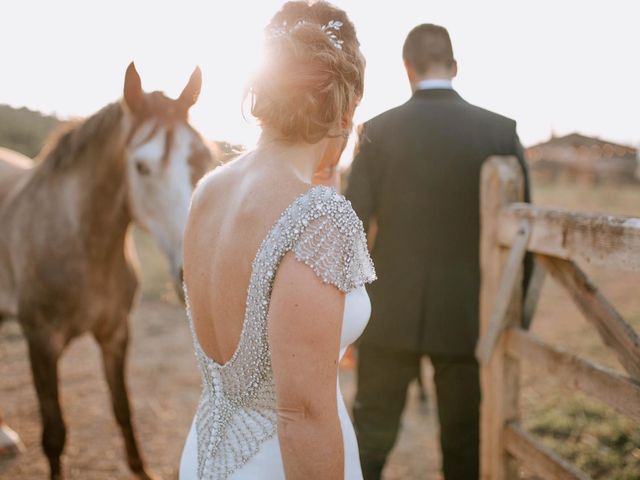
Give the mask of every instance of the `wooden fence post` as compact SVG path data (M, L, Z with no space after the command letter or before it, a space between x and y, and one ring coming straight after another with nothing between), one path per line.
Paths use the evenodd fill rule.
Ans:
M481 479L486 480L510 480L518 477L517 461L508 455L505 446L505 428L508 422L519 419L519 361L506 354L504 335L498 339L492 357L481 366L482 399L481 408ZM512 157L490 157L483 167L481 177L481 242L480 247L481 267L480 320L480 333L481 337L487 333L501 278L509 250L501 247L498 241L500 213L505 206L523 200L523 177L521 169L516 159ZM507 325L519 325L522 318L522 284L520 275L512 294L506 315Z

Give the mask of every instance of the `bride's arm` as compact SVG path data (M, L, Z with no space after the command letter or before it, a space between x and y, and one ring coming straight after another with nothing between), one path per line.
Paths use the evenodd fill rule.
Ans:
M326 284L307 266L288 253L279 266L273 287L268 318L268 333L276 388L278 415L278 435L287 480L344 479L344 458L342 434L338 413L336 386L337 382L340 341L345 295L333 285Z

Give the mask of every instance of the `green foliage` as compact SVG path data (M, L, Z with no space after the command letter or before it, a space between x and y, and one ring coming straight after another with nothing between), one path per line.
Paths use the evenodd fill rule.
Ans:
M575 465L594 479L621 480L638 480L640 476L640 430L634 422L597 402L580 395L557 392L559 394L546 397L545 402L532 408L525 416L525 427L541 438L542 442Z
M54 116L45 115L39 112L30 110L24 107L19 109L0 104L0 146L17 151L32 158L38 154L51 134L63 121ZM224 141L211 141L211 146L218 156L221 162L225 163L243 152L244 146Z
M54 116L50 116L24 108L17 109L7 105L0 105L0 146L15 150L32 158L36 156L53 130L60 124L60 120Z

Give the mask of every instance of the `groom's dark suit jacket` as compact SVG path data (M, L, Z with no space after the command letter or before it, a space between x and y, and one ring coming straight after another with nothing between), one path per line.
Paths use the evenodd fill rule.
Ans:
M349 178L346 194L367 229L371 219L376 217L378 230L372 255L379 279L368 287L372 303L371 320L361 339L362 343L434 354L472 355L478 338L479 324L479 228L480 173L483 162L492 155L514 155L519 158L526 176L526 200L529 200L528 174L522 147L517 136L515 121L469 104L452 89L417 90L407 103L386 112L364 124Z

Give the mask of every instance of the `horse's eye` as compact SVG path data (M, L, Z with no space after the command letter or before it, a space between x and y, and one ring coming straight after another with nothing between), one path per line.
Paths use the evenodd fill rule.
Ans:
M148 165L141 161L137 161L135 165L136 165L136 169L139 174L142 175L148 175L152 172L151 171Z

